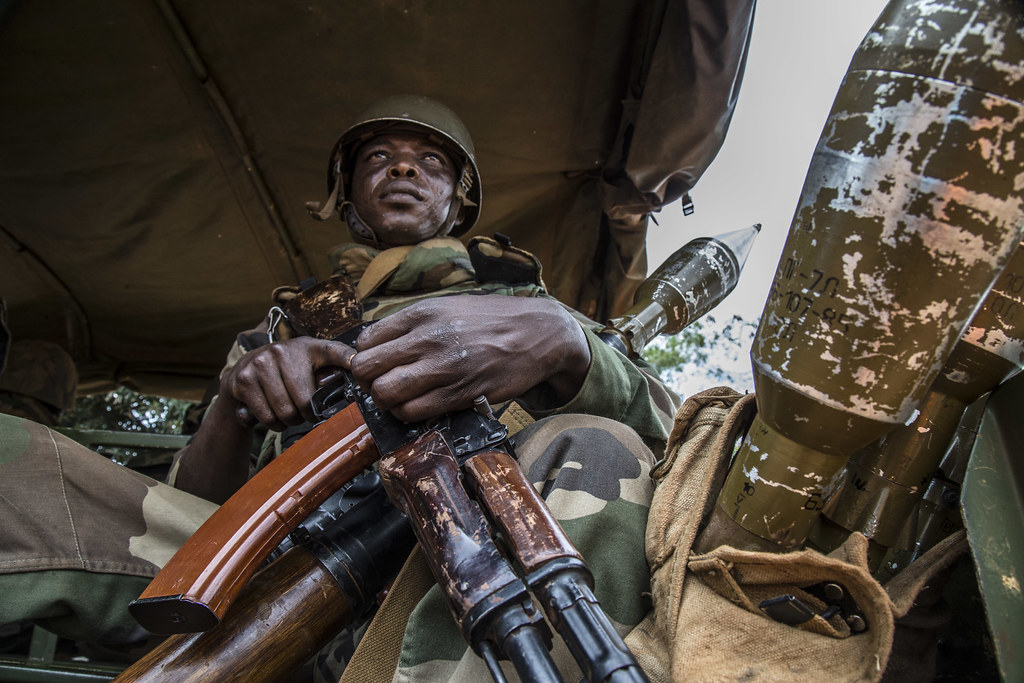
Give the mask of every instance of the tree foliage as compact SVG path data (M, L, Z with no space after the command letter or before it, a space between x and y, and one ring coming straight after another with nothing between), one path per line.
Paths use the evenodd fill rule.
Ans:
M644 350L643 355L644 360L651 364L659 374L681 369L685 365L693 363L700 364L706 363L708 359L708 354L706 346L708 338L704 331L704 327L699 321L684 329L677 335L658 338Z
M110 392L79 397L72 408L61 415L60 426L83 430L103 430L121 432L138 432L154 434L182 434L187 414L192 404L184 400L141 394L124 387L120 387ZM110 458L113 462L136 469L162 480L171 461L173 450L165 447L142 447L123 445L119 443L87 442L88 446L97 452Z
M726 384L740 390L753 390L749 359L749 350L759 321L749 321L735 315L721 322L710 316L696 321L676 335L656 338L645 350L642 357L654 367L661 377L680 394L684 396L714 385Z

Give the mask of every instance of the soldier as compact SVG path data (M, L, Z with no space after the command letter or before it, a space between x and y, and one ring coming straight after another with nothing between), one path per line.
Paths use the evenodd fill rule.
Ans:
M177 458L171 476L176 487L219 504L250 476L250 449L258 423L277 432L312 419L308 402L322 375L337 367L347 368L377 402L405 421L419 421L469 406L481 395L523 429L516 436L521 463L594 571L602 604L624 633L644 615L649 578L643 551L643 531L653 486L646 475L665 441L679 399L653 377L601 342L594 333L601 326L568 309L545 292L536 258L492 239L473 246L486 257L474 262L494 265L478 272L468 250L457 238L471 228L480 213L481 187L471 140L462 122L448 109L424 97L398 97L377 104L341 136L330 159L327 203L316 214L325 219L337 210L354 240L331 253L338 271L358 283L365 319L380 321L361 332L354 346L297 335L273 312L260 327L240 335L220 379L219 393L190 444ZM173 550L181 532L206 517L212 507L191 496L174 501L156 484L135 491L131 509L141 510L142 526L129 534L108 534L110 563L125 574L152 575ZM435 586L408 620L398 673L412 678L487 677L483 664L467 649ZM192 512L186 523L174 525L166 540L160 536L175 503ZM7 577L18 575L0 558L0 592Z

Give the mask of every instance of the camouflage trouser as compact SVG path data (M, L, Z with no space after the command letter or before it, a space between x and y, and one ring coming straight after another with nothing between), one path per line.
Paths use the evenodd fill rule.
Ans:
M34 422L0 414L0 624L30 620L69 638L111 643L131 642L145 636L126 610L128 603L139 595L158 570L217 506L131 471Z
M561 415L540 420L516 435L517 451L523 469L533 481L595 575L596 596L622 636L638 623L649 609L650 577L644 554L644 532L654 484L648 475L655 458L633 430L611 420L581 415ZM396 680L455 680L478 681L491 679L482 661L465 645L436 584L413 611L405 631ZM567 680L579 680L581 675L563 643L556 642L554 656ZM506 675L515 680L514 670L505 662Z

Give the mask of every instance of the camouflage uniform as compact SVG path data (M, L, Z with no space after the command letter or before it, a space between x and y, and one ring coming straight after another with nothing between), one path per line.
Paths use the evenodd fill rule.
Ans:
M4 521L0 534L0 623L31 619L54 632L74 639L114 643L131 642L147 636L127 615L126 604L137 597L168 558L215 509L215 505L121 467L61 435L29 420L0 414L0 516Z
M0 624L32 619L52 631L80 640L123 643L143 639L147 634L125 617L125 604L135 598L169 556L216 509L214 505L121 467L42 425L54 425L60 412L72 406L77 386L77 372L70 356L54 343L22 339L11 345L5 370L0 376L0 416L0 518L4 519L0 539ZM137 510L139 514L124 515L123 510ZM115 521L117 533L110 533Z
M522 464L597 575L598 595L612 619L625 631L638 622L647 609L648 572L643 553L643 532L653 487L647 475L666 438L679 399L654 378L601 342L592 331L600 326L580 316L594 359L581 391L565 405L556 406L548 396L538 395L496 408L521 425L536 419L516 437ZM102 530L117 518L116 532L108 529L102 537L108 555L107 564L74 564L77 570L116 572L119 577L135 579L115 598L120 606L139 594L145 581L170 554L212 510L212 505L119 468L62 440L59 449L73 458L72 469L89 466L98 472L81 493L88 494L90 486L104 486L107 505L93 510L85 505L65 523L65 530L41 541L41 546L62 563L78 556L72 527L91 523ZM439 296L496 293L518 296L547 296L541 284L478 283L465 247L456 239L440 238L415 246L393 272L364 302L364 319L379 319L418 300ZM410 619L403 647L400 673L403 677L432 679L458 672L478 680L483 671L460 637L436 589L429 592ZM376 252L364 246L346 245L331 255L339 271L358 279ZM261 327L239 336L228 362L264 342L289 335L287 326L265 322ZM4 424L4 433L17 429L36 434L37 450L23 438L16 448L26 461L41 459L48 432L39 428ZM0 565L0 592L6 593L7 580L24 580L24 569L46 570L46 561L19 568L3 561L8 555L4 549ZM78 475L66 469L44 476L56 489L40 501L62 500L59 482ZM0 464L0 494L5 495L10 461L5 446ZM21 536L21 525L4 525L8 530L0 533L0 549L9 547L5 535ZM159 500L160 516L134 513L145 509L151 499ZM131 538L146 538L147 554L140 556ZM111 632L117 621L113 618L92 633ZM25 616L0 610L0 621ZM179 535L159 533L166 524Z

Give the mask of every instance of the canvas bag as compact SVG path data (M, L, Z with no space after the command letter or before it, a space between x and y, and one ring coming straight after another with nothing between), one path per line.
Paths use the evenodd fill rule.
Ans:
M705 555L690 552L703 520L714 504L736 443L756 411L753 395L744 395L720 386L687 399L677 414L664 459L651 472L657 482L647 526L645 548L652 575L652 611L625 639L652 681L774 681L811 680L841 681L880 680L890 660L896 621L907 614L920 592L967 549L963 530L944 540L882 587L867 570L867 538L857 533L829 556L810 550L782 554L742 551L724 545ZM797 595L821 612L826 604L801 589L825 581L841 583L856 602L869 625L864 633L853 634L843 619L816 617L795 627L771 619L757 607L760 600L786 593Z

